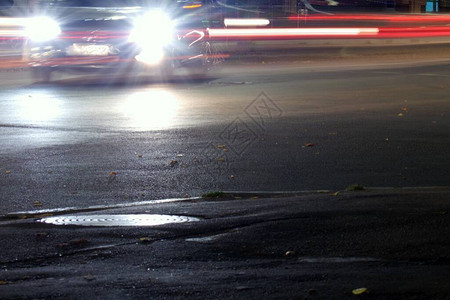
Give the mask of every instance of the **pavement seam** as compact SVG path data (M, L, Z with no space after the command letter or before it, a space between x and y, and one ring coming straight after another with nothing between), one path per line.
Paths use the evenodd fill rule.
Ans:
M73 207L25 211L13 212L2 215L0 215L0 221L15 219L24 219L35 218L73 213L89 212L132 207L178 202L190 201L194 200L209 199L201 197L191 197L187 198L174 198L154 200L108 205L97 205L84 208L78 207ZM223 191L224 194L234 197L245 195L249 197L254 196L264 197L266 195L289 195L322 194L330 194L338 192L345 192L349 193L362 192L360 191L347 191L344 189L340 189L332 190L324 189L322 190L309 190L287 191ZM450 186L420 186L418 187L364 187L364 191L390 191L394 192L403 191L415 191L422 190L427 191L450 190Z
M2 215L0 215L0 220L20 219L24 219L38 217L42 217L42 215L61 215L71 213L90 212L103 210L116 209L155 204L169 203L176 202L189 201L201 199L201 197L190 197L186 198L174 198L154 200L143 201L128 203L117 204L107 205L99 205L91 206L83 208L79 207L71 207L50 209L46 209L30 211L25 211L13 212Z

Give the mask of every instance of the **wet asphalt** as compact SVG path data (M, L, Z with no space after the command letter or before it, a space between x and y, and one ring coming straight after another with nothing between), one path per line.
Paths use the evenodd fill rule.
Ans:
M329 57L318 56L290 58L280 62L263 57L230 61L212 72L208 78L187 81L180 75L167 84L151 76L122 78L114 83L106 76L65 76L56 74L54 82L47 84L32 84L28 72L2 72L2 90L0 94L0 200L2 213L27 210L114 204L174 197L197 196L208 191L295 191L324 189L339 190L356 183L374 187L400 187L445 186L449 183L449 116L450 69L445 45L416 52L402 48L393 54L379 53L377 48L368 54L343 48Z
M181 75L168 83L141 77L113 83L106 77L59 76L50 84L32 84L27 71L1 73L0 112L0 202L1 206L0 299L255 299L342 299L358 297L374 299L448 299L449 227L448 172L450 68L448 52L441 46L430 52L411 52L381 55L375 51L368 56L342 48L330 58L300 57L286 61L260 55L227 63L204 79L185 80ZM236 191L220 198L187 198L216 190ZM177 222L156 226L143 226L152 217L143 215L162 215L159 219ZM171 197L182 198L178 201L130 206L137 202ZM242 193L244 191L282 191L290 194ZM366 191L345 191L346 187L356 183ZM47 213L52 209L66 209L65 213ZM129 221L140 226L118 226ZM99 223L114 225L99 228Z
M219 198L195 199L125 208L22 219L1 219L0 234L2 241L0 261L0 298L7 299L260 299L448 299L450 295L449 282L449 189L430 189L407 189L351 191L336 193L312 193L281 195L228 195ZM174 223L156 226L134 225L148 214L159 216ZM129 219L129 225L117 222L123 215ZM59 225L48 224L56 219L65 220ZM112 226L98 226L100 220Z

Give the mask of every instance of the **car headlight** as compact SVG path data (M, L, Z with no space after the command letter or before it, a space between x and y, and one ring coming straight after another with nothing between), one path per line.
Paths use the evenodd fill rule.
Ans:
M130 33L129 41L135 43L143 49L151 47L163 47L170 43L173 37L173 33L174 25L173 21L163 12L159 10L155 10L149 12L146 14L135 20L134 27Z
M61 33L61 29L56 21L48 17L36 17L28 20L25 29L26 34L28 38L34 41L38 42L42 42L54 39Z

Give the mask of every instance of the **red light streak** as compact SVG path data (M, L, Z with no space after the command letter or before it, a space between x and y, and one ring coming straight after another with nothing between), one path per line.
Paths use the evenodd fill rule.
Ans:
M327 38L391 38L428 37L450 37L450 26L432 26L430 27L391 27L369 28L281 28L237 29L210 29L208 33L210 38L214 40L240 40L244 39L251 40L270 40L287 39L291 40L300 39Z
M374 36L379 32L378 28L272 28L268 29L264 28L265 29L210 29L209 34L210 38L215 39L227 38L246 39L294 39L322 37L335 37Z
M357 14L355 15L310 15L304 16L292 15L287 18L291 20L322 21L334 20L339 21L352 21L356 20L365 21L376 21L403 22L450 22L450 16L439 16L417 15L373 15Z

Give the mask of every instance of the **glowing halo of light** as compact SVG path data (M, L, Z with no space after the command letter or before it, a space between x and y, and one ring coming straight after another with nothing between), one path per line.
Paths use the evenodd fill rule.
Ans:
M46 16L38 16L29 19L25 24L25 32L27 37L34 41L38 42L42 42L51 40L57 37L62 32L57 22L51 18Z
M162 89L152 89L147 91L142 91L134 93L128 96L124 102L119 104L118 108L124 115L127 120L129 126L138 130L152 130L168 128L173 124L173 119L176 117L179 104L178 100L174 95L167 91Z

